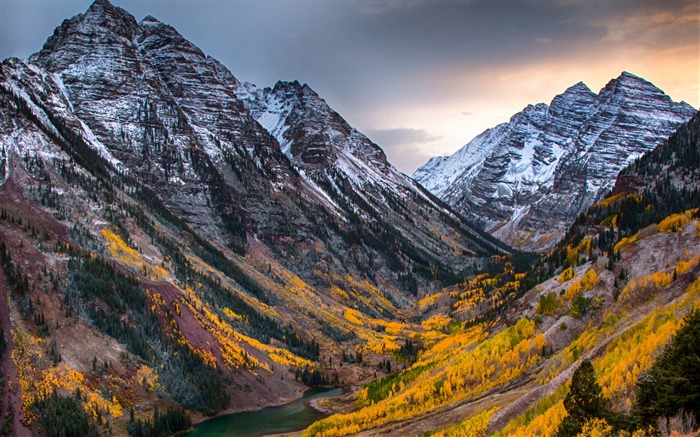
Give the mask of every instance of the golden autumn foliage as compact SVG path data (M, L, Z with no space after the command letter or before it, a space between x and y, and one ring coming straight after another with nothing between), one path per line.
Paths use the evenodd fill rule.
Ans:
M564 270L558 278L557 281L560 282L567 282L575 277L575 272L573 268L572 267L568 267L568 268Z
M263 302L248 293L236 288L227 276L214 269L209 265L197 258L185 253L186 258L192 265L194 271L201 274L205 274L220 281L220 285L231 293L235 294L247 304L263 314L272 318L281 318L280 314L270 305ZM202 291L202 283L188 284L185 288L194 289L197 291ZM253 276L252 270L243 264L239 264L239 267Z
M595 207L607 207L623 199L626 195L624 193L620 193L615 195L605 198L593 206Z
M349 308L346 308L344 315L344 318L350 322L361 326L363 325L361 318L362 317L359 311Z
M700 278L687 287L685 296L680 300L668 306L656 308L638 323L611 342L606 349L606 354L594 363L599 381L603 389L603 393L621 408L629 405L635 383L639 375L650 368L654 359L661 351L678 329L683 315L692 309L700 308Z
M127 264L138 268L148 277L155 280L161 280L168 276L168 272L159 265L155 265L144 260L140 253L130 247L122 240L120 236L107 229L103 229L102 234L104 238L111 256Z
M63 390L72 393L79 389L82 394L81 401L86 411L94 417L108 415L114 418L122 416L122 406L115 396L105 397L88 383L82 373L75 370L63 362L51 365L44 352L45 341L26 332L15 331L13 334L15 346L11 356L17 367L20 386L22 394L22 413L25 419L30 423L36 419L33 406L36 401L48 397L55 390Z
M692 269L696 267L700 264L700 255L696 255L696 256L686 260L680 259L675 268L677 275L681 275Z
M620 437L648 437L655 436L656 434L655 429L651 427L647 430L642 430L640 429L635 431L630 434L630 432L624 430L620 431L619 436ZM683 437L679 435L678 435L677 437Z
M120 236L107 229L103 229L102 234L107 244L107 247L113 257L117 258L128 264L137 265L142 265L142 258L140 254L130 247L122 240Z
M230 319L228 320L234 321L239 320L243 320L242 316L236 313L226 306L222 311L223 311L224 315Z
M231 370L239 368L253 368L259 365L258 361L249 355L237 344L223 333L231 330L230 326L222 321L208 309L190 288L186 288L187 298L182 298L178 304L178 310L181 304L188 309L203 328L210 332L217 341L218 345L207 345L211 348L218 348L225 364ZM152 292L148 295L153 303L151 309L169 322L167 327L171 337L200 357L207 365L214 368L218 367L218 361L210 351L202 347L196 347L191 344L180 330L179 326L174 318L169 316L169 310L166 303L161 296Z
M403 341L399 339L399 335L405 331L409 332L414 330L415 327L404 323L374 318L368 315L352 309L346 308L343 312L343 318L348 321L353 320L356 326L350 327L363 342L363 352L369 352L379 354L384 354L399 350ZM415 331L414 333L407 336L415 335Z
M158 375L153 368L145 365L141 365L136 373L136 377L139 383L143 386L145 390L149 392L153 392L164 387L160 384Z
M104 397L102 392L93 389L87 383L81 373L76 371L69 367L64 363L58 363L56 367L51 367L44 371L43 378L35 387L35 397L40 398L48 397L52 393L54 389L65 389L68 393L74 393L78 388L82 395L82 401L86 411L96 417L107 414L115 418L121 417L123 413L121 405L115 396L108 397Z
M665 288L669 286L673 279L673 273L655 272L641 278L631 280L624 288L621 293L619 299L624 302L635 304L642 303L654 295L657 291Z
M219 350L227 366L232 370L239 368L246 368L251 369L258 368L270 373L273 371L268 364L260 361L248 353L241 345L241 342L266 353L273 362L288 367L312 367L313 363L292 353L285 349L271 346L237 332L227 323L223 320L198 298L192 289L186 288L187 296L180 301L188 308L200 325L210 332L219 344ZM214 356L208 351L189 347L196 353L200 352L206 356L199 355L208 360L215 360Z
M581 285L584 291L589 291L593 289L597 284L600 280L600 278L594 269L591 268L586 271L583 276L581 280Z
M463 289L450 292L450 297L457 298L453 305L455 312L459 311L463 319L470 321L479 314L489 309L495 309L499 308L509 299L515 298L521 286L521 281L524 277L523 274L516 274L511 262L505 262L500 272L492 277L486 273L480 274L473 278L466 279L462 285L457 287Z
M659 232L664 232L681 231L684 226L688 225L691 221L692 214L694 210L689 210L679 214L672 214L661 221L656 228ZM644 237L639 231L637 234L627 237L622 238L614 247L614 251L617 252L623 247L633 243ZM698 225L700 230L700 221Z
M690 212L678 214L673 214L669 216L664 219L658 224L658 228L659 232L663 232L682 231L683 227L690 223Z
M581 294L591 290L595 287L600 280L600 278L593 268L586 271L580 280L576 281L568 287L566 293L564 294L564 298L571 301Z
M590 322L582 333L565 348L547 361L537 378L540 383L546 382L558 374L601 341L617 332L619 322L628 315L618 308L612 308L604 313L604 323L599 327ZM694 284L688 287L684 300L677 304L656 309L611 343L610 348L622 341L628 341L628 343L620 345L617 351L619 358L625 354L636 354L637 346L636 340L630 343L630 335L639 341L659 342L654 331L658 331L658 335L664 336L664 329L659 321L649 322L647 321L660 316L660 320L666 320L668 316L691 308L693 299L700 297L700 285ZM640 354L648 353L648 345L640 347ZM604 380L604 373L598 373L600 380ZM639 330L646 330L639 334L636 334ZM672 316L667 320L673 320Z
M491 409L479 413L460 423L438 431L431 435L433 437L486 437L488 425L491 417L496 411L496 409Z
M700 309L700 278L686 288L686 294L669 305L656 307L647 315L616 337L607 345L598 359L593 362L594 367L605 396L610 399L617 410L627 410L633 402L634 387L640 374L648 370L653 362L678 329L683 315L692 309ZM601 341L614 335L619 331L627 316L617 308L610 308L604 316L605 320L603 326L597 328L590 324L579 337L566 348L550 359L540 375L547 374L548 378L538 379L541 384L573 363L575 359ZM561 420L566 413L561 400L552 407L549 399L556 400L556 394L546 398L524 415L513 420L500 432L494 435L498 437L513 436L553 436ZM647 435L642 431L636 431L631 437L639 437ZM620 433L620 436L630 437L630 433ZM552 366L558 367L551 371L546 369ZM563 393L558 398L563 399Z
M373 317L352 308L346 307L341 307L333 311L343 316L336 320L348 330L352 330L362 342L362 352L380 354L386 354L400 349L405 337L399 338L404 332L406 336L414 336L417 326L396 321L392 321ZM354 284L360 284L358 281Z
M296 355L286 349L272 346L262 343L255 339L239 333L234 333L234 337L244 342L257 349L267 353L269 358L276 363L286 367L297 367L301 368L306 367L313 368L313 362ZM269 367L263 364L262 367L269 371Z
M237 333L226 323L221 320L217 315L211 312L207 306L201 304L201 301L194 301L200 303L197 307L199 311L192 305L191 300L194 296L187 296L191 299L182 301L187 306L201 326L211 333L218 343L218 348L226 366L231 370L242 368L252 369L256 367L260 367L268 371L272 371L269 367L248 354L234 339ZM187 343L192 351L197 353L197 349Z
M422 311L429 307L435 303L441 298L442 294L443 293L435 293L437 294L428 295L418 301L418 308Z
M552 407L548 409L543 413L537 416L528 423L517 428L510 433L497 435L513 437L529 437L534 436L547 437L551 437L555 436L560 423L566 415L566 411L562 400L557 403Z
M334 285L331 285L331 292L341 298L341 302L344 300L348 300L349 298L348 294L342 289L341 288Z
M335 436L349 435L371 427L429 412L445 404L452 403L502 384L521 375L541 360L543 351L547 344L543 334L536 334L534 321L522 318L514 325L494 334L476 346L472 343L461 348L456 345L477 341L482 333L477 329L454 335L461 340L451 343L449 336L421 356L408 372L421 370L404 383L400 375L386 398L352 413L334 415L313 424L302 435Z
M407 325L400 323L401 322L383 321L379 320L376 324L383 326L386 333L392 336L395 336L407 329Z
M13 331L13 336L15 347L11 356L18 370L18 376L22 397L22 415L31 423L35 418L32 406L35 400L34 396L35 388L43 378L43 373L40 367L40 363L44 360L44 348L42 339L34 336L27 332L21 331Z
M456 353L460 353L462 349L470 345L476 344L478 341L486 339L488 333L484 331L483 326L476 326L451 336L447 336L437 342L427 350L420 354L420 358L416 365L422 365L438 359L446 360Z
M613 429L604 419L598 418L593 418L585 423L582 429L581 433L578 434L578 437L610 437L614 436Z
M548 382L577 360L581 355L594 347L601 339L614 333L616 329L613 323L605 323L600 327L595 326L591 321L581 334L567 346L556 354L549 358L537 375L537 381L541 384Z
M527 437L536 435L549 437L554 435L566 412L562 402L569 390L567 384L562 384L554 393L541 399L537 404L529 409L519 416L513 419L504 427L499 431L491 435L495 437L518 436Z
M474 308L479 304L487 300L486 299L483 288L478 287L476 288L471 288L459 294L459 300L456 301L453 306L455 311L464 310L468 310Z
M615 244L614 248L614 252L617 252L622 248L637 241L638 237L638 233L628 237L623 237L619 242Z
M570 245L572 244L566 246L566 257L567 263L571 266L577 265L581 256L590 256L592 252L592 239L589 237L582 239L580 243L576 246ZM559 282L565 282L573 277L573 270L569 279L564 279L560 278Z
M663 308L657 308L638 323L617 337L606 347L604 355L595 362L596 373L599 375L598 380L603 390L603 394L609 399L620 409L627 409L632 400L634 385L640 374L650 368L655 358L679 328L680 320L673 311Z
M424 329L428 331L433 330L441 330L447 326L452 320L449 316L443 314L439 314L423 321L421 325Z
M358 279L348 274L342 276L342 280L345 284L345 290L347 294L351 296L351 299L356 299L362 302L365 307L374 309L381 313L381 308L390 309L395 309L393 304L378 287L365 279Z
M569 301L572 301L577 297L581 295L583 291L581 283L581 281L575 281L567 288L565 294L564 293L564 298Z
M566 347L548 358L542 367L534 367L543 360L541 353L531 353L547 345L544 336L540 337L533 323L525 319L502 331L487 333L489 326L483 325L460 332L451 329L441 334L433 334L413 366L390 381L387 397L369 397L365 389L360 394L360 409L352 413L332 416L314 424L305 431L303 435L336 436L352 434L409 418L416 418L511 381L529 370L535 372L540 383L548 382L587 353L596 348L594 366L605 395L613 401L618 409L627 408L633 400L633 388L640 374L649 368L655 357L676 331L680 317L691 308L700 306L700 279L687 288L685 297L653 310L643 317L625 306L625 290L600 319L593 320L580 332L578 327L573 341ZM512 421L495 436L553 436L566 413L562 400L567 390L564 386L522 415ZM450 297L458 299L454 309L468 310L491 300L492 291L500 292L497 281L487 275L481 275L464 282L464 288L450 288ZM673 271L656 273L630 281L628 292L634 288L652 288L657 291L668 286L673 281ZM487 423L494 411L484 411L460 424L441 429L430 435L484 435L472 420L483 413ZM592 267L569 287L568 300L594 289L602 279ZM700 262L700 257L687 255L676 266L676 275L695 269ZM607 424L590 422L582 435L599 436L609 435ZM562 283L576 278L574 267L559 275ZM577 258L586 254L587 242L570 249ZM637 235L626 240L617 250L641 237ZM424 329L436 329L429 318ZM432 300L426 300L425 308L431 304ZM511 368L503 363L514 363ZM495 404L486 404L490 409Z

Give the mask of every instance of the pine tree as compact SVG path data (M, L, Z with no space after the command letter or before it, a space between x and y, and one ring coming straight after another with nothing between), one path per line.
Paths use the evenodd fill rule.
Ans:
M605 419L609 414L606 406L607 402L602 393L602 389L596 380L596 376L592 365L589 360L584 360L574 374L572 378L571 388L564 401L564 405L568 415L564 418L557 431L557 437L567 437L574 436L580 433L584 425L588 420L596 418Z
M636 388L636 402L633 408L633 412L637 425L644 427L655 424L659 417L672 417L681 409L693 414L696 418L700 417L700 310L693 310L683 320L683 324L662 354L658 357L650 370L639 378Z

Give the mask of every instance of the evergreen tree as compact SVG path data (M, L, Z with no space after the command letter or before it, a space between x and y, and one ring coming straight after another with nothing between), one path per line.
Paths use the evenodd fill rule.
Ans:
M633 412L637 425L644 427L656 424L658 417L672 417L682 409L693 414L696 418L700 418L700 310L694 310L685 317L681 327L664 351L656 360L651 369L639 378L636 388L636 402L633 408Z
M37 400L34 404L34 408L39 418L39 424L46 436L51 437L81 436L88 437L99 437L98 431L94 424L90 421L80 401L72 397L63 397L58 395L55 389L53 393L45 398Z
M557 431L557 437L566 437L575 436L581 432L584 425L588 420L596 418L605 419L609 414L606 405L606 401L602 393L602 389L596 380L596 376L592 365L589 360L584 360L574 374L572 378L571 388L564 401L564 405L568 415L564 418Z

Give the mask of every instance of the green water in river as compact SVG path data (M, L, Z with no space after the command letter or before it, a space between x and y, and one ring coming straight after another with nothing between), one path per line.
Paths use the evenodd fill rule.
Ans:
M332 389L309 389L302 398L280 406L266 408L261 410L220 416L203 422L195 426L194 430L186 435L186 437L214 436L239 437L252 437L303 430L314 422L328 416L328 415L313 408L309 404L310 400L328 397L340 396L344 393L342 387Z

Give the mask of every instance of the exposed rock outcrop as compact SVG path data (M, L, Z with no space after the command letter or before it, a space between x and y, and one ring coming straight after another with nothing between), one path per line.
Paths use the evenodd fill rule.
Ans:
M469 218L480 223L493 235L517 247L528 250L546 250L556 243L577 216L611 189L620 170L664 140L696 112L685 102L676 103L651 83L624 71L619 77L610 81L597 95L582 83L578 83L553 99L550 105L540 104L527 107L508 122L487 130L451 156L434 158L416 171L413 178Z

